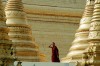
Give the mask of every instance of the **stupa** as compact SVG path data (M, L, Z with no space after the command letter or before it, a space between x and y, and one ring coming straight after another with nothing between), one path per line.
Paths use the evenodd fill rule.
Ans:
M92 21L89 34L88 39L89 37L89 44L90 44L88 48L87 47L87 52L83 53L86 55L83 57L85 60L84 65L91 66L100 66L100 0L95 0L94 9L93 14Z
M39 53L40 57L40 62L47 62L46 55L43 53L41 52Z
M8 0L7 3L5 10L7 20L6 23L10 30L9 34L11 41L12 39L13 45L13 46L15 49L14 54L16 55L14 55L17 59L17 61L25 61L29 62L27 61L31 62L35 62L33 61L38 62L39 60L39 51L36 44L35 45L35 40L32 36L32 31L31 27L27 24L26 16L24 15L26 15L24 11L23 12L23 7L22 0Z
M73 42L72 41L72 45L69 51L69 52L65 58L62 58L61 62L78 62L76 61L81 62L83 61L81 61L82 59L82 55L85 51L85 49L89 46L88 39L89 30L92 17L94 6L94 0L87 0L86 2L86 6L84 11L82 19L80 21L80 25L75 35L75 38Z
M8 34L9 30L6 24L5 18L4 14L5 15L4 11L3 7L4 8L2 4L2 1L0 0L0 66L7 66L5 65L10 66L14 66L13 62L14 63L13 53L11 48L12 46L12 42L9 38Z

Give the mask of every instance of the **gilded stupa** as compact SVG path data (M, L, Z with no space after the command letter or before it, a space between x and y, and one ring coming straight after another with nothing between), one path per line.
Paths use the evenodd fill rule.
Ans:
M39 51L40 61L41 62L47 62L46 55L44 53L40 52Z
M89 32L90 30L89 34L88 39L89 37L89 44L90 44L88 48L86 50L88 51L84 53L85 55L83 58L85 59L84 64L84 65L91 66L100 66L100 0L95 0L94 8L93 15L91 22L92 22L90 28Z
M13 49L11 49L12 46L12 42L9 38L8 34L9 30L6 24L5 17L4 9L2 8L4 8L2 4L2 1L0 0L0 66L7 66L5 65L10 66L14 66L13 62L14 63L13 53Z
M38 47L35 43L35 39L33 39L32 35L32 31L31 27L27 24L26 18L25 14L26 15L24 11L23 12L23 7L22 0L8 0L7 3L6 8L5 6L6 19L7 19L6 23L8 27L10 30L9 34L10 38L11 39L13 43L13 47L15 48L14 55L16 57L17 61L28 61L32 62L36 61L34 62L39 62L39 51Z
M80 21L80 25L75 35L75 38L73 42L72 41L72 45L70 49L69 48L69 52L65 58L62 58L61 62L78 62L76 61L81 62L83 61L81 61L82 59L82 55L85 51L85 49L89 46L88 39L89 30L92 17L93 13L94 5L94 0L87 0L86 2L85 11L84 11L82 19Z

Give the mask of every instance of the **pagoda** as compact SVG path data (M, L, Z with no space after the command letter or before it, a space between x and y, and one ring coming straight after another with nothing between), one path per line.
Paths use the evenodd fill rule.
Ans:
M85 9L81 20L80 21L80 25L75 35L75 38L73 42L72 41L72 45L69 51L69 52L65 58L62 58L61 62L83 62L81 61L82 59L82 55L85 51L85 49L89 46L88 39L89 30L92 17L93 13L94 5L94 0L87 0L86 3Z
M39 53L40 57L40 62L47 62L46 55L43 53L41 52Z
M1 0L0 1L0 66L14 66L13 62L14 63L13 51L12 46L12 42L9 38L8 34L9 30L6 24L5 17L4 9L2 8L4 8Z
M88 48L86 50L88 51L84 53L84 58L83 56L84 61L84 65L91 66L100 66L100 0L95 0L94 8L92 20L90 21L92 21L91 26L89 32L90 30L89 34L88 39L89 37L89 44L90 44Z
M12 39L14 50L15 50L14 53L15 58L16 56L17 61L21 61L34 62L39 62L39 50L35 42L35 40L32 36L32 31L31 27L27 24L26 16L24 15L26 15L23 9L23 7L22 0L8 0L7 3L6 8L5 6L6 20L7 18L6 23L7 25L10 30L9 34L11 41Z

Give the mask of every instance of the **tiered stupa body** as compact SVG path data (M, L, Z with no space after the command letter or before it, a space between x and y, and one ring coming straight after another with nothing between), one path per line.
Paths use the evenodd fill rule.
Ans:
M32 37L32 31L30 26L26 24L25 13L23 10L22 0L8 0L5 10L7 20L6 23L10 30L9 34L10 38L11 39L13 43L13 47L15 48L15 57L16 57L18 61L33 61L31 62L36 61L34 62L38 61L39 61L39 54L37 46L34 41L35 41Z
M40 52L39 54L40 56L40 62L47 62L46 55L45 54Z
M2 4L1 0L0 1L0 66L7 66L5 65L10 66L14 66L13 62L14 63L13 55L12 57L13 53L12 55L12 48L11 50L12 45L12 42L9 38L8 34L9 30L6 24L4 13L4 9L2 8L4 8Z
M90 29L89 35L88 39L89 37L89 42L90 46L86 49L88 49L87 56L86 58L85 56L86 62L85 60L86 64L84 65L91 66L89 65L94 66L100 66L100 0L95 0L95 2L93 14L92 21Z
M82 55L85 50L89 45L88 40L87 42L88 38L89 30L92 17L94 5L94 0L87 0L85 9L82 19L80 21L80 25L75 35L75 38L73 42L72 41L72 45L69 51L69 52L65 58L62 58L61 62L74 62L79 61L80 62L82 58Z

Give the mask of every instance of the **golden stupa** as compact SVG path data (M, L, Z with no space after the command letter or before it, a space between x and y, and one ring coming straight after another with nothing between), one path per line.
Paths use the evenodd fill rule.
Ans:
M44 53L40 52L39 54L40 58L40 62L47 62L46 55Z
M2 1L0 0L0 66L14 66L13 62L14 63L13 53L13 49L11 49L12 45L12 42L9 38L8 34L9 30L6 24L5 18L4 14L5 15L4 11L3 7L4 8L2 4Z
M89 37L89 44L90 44L88 48L86 50L88 51L84 53L84 58L83 56L84 62L84 66L86 65L89 66L100 66L100 34L99 36L100 30L100 0L95 0L94 8L93 15L91 22L92 22L91 25L90 29L89 32L90 30L89 34L88 39Z
M22 0L8 0L7 3L5 10L7 20L6 23L10 30L9 34L10 38L11 39L13 43L13 47L15 48L14 54L15 54L14 56L16 57L17 61L28 61L32 62L36 61L34 62L38 62L40 61L39 58L39 51L38 47L35 43L35 41L33 37L32 36L32 31L31 27L27 24L26 18L25 14L26 15L24 11L23 12L23 7Z
M92 17L94 6L94 0L87 0L86 3L85 9L83 15L82 19L80 21L80 25L75 35L75 38L73 42L72 41L72 45L70 49L69 48L69 52L66 57L61 59L61 62L83 62L81 61L82 59L82 55L85 51L85 49L89 46L88 39L89 30Z

